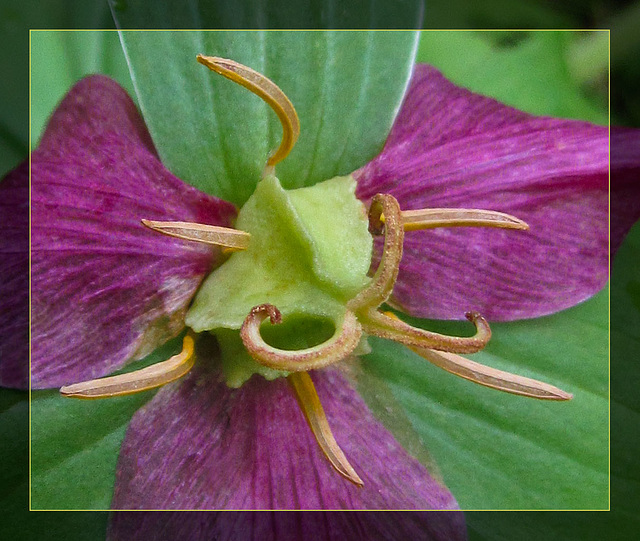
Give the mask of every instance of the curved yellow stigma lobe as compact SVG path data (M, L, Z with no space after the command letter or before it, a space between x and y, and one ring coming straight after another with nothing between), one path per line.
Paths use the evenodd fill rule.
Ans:
M244 231L218 226L186 222L157 221L142 219L141 221L146 227L169 236L202 243L224 247L229 251L240 251L246 249L249 245L251 235Z
M385 240L381 260L370 284L346 304L349 310L358 311L366 307L377 307L388 299L392 292L399 270L399 265L402 257L404 233L401 223L401 212L397 200L389 194L377 194L372 200L369 211L369 231L376 236L384 232Z
M119 375L91 380L62 387L59 392L65 397L85 399L92 399L107 398L132 394L161 386L180 378L192 368L195 360L194 353L194 341L191 335L185 335L183 342L183 347L181 352L167 360L136 371Z
M344 477L358 486L364 486L363 482L349 462L334 438L318 395L310 375L306 372L291 373L287 378L295 393L300 407L315 438L322 451L335 469Z
M431 209L407 210L401 212L401 222L405 231L410 231L443 227L491 227L508 229L525 230L530 229L527 223L511 215L501 212L477 209L464 209L435 208Z
M397 318L394 314L388 315L371 308L365 313L361 315L360 321L365 332L379 337L396 341L405 345L432 349L454 353L474 353L484 348L491 338L491 332L488 322L479 314L471 312L465 315L476 327L476 335L469 337L462 337L448 336L414 327Z
M245 319L241 329L240 335L245 347L253 359L264 366L277 370L281 370L289 372L300 372L323 367L334 363L345 358L356 349L362 336L362 329L353 312L347 311L332 337L325 342L314 347L298 350L284 350L271 346L264 341L260 333L260 325L268 316L272 324L277 324L281 322L281 314L275 306L268 304L263 304L253 308Z
M283 131L283 137L280 145L276 151L270 155L267 161L267 166L271 168L286 157L293 147L300 133L300 124L297 114L293 105L281 89L269 79L263 75L248 67L231 60L217 57L211 57L198 54L197 61L215 72L248 89L267 103L277 115L282 125Z

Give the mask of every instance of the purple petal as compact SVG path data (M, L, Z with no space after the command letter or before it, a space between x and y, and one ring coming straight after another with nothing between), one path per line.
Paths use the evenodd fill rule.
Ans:
M529 223L530 232L467 228L453 228L408 233L405 238L405 251L393 298L400 307L415 316L446 319L462 318L466 311L475 310L496 321L540 316L566 308L584 300L602 288L608 277L608 177L609 155L608 128L581 122L531 116L451 84L433 67L417 65L406 99L382 153L355 174L359 184L357 194L364 201L381 191L395 195L403 209L432 207L483 208L511 213Z
M336 472L321 452L286 380L267 381L256 375L239 389L231 390L222 382L218 372L195 369L184 381L164 388L133 417L122 446L117 469L112 509L443 509L458 508L453 496L395 441L391 435L370 413L363 401L338 373L330 370L316 371L312 375L337 442L364 482L364 488L357 487Z
M611 252L613 256L631 227L640 219L640 130L628 128L618 128L612 127L611 133Z
M305 540L316 541L342 540L359 541L462 541L467 538L463 512L431 511L386 512L362 511L351 512L345 511L310 511L295 513L267 511L209 512L123 512L112 512L107 537L108 541L128 541L134 539L152 539L156 541L188 540L193 541L293 541Z
M28 205L29 201L28 164L24 163L8 174L0 184L0 386L26 389L28 385L28 334L29 300L28 291L29 249L28 230L29 226Z
M227 226L235 216L235 207L186 185L166 170L158 160L143 122L130 98L114 81L102 76L92 76L81 81L71 90L54 114L43 137L41 147L32 154L32 383L34 387L58 386L105 375L131 360L142 357L181 330L187 305L199 284L214 264L214 252L206 246L170 238L147 229L141 224L140 219L192 221Z

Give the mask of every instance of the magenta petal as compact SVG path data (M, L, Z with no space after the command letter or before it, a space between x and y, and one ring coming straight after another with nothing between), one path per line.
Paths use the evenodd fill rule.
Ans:
M432 207L482 208L512 213L530 224L529 232L468 228L454 228L408 233L405 238L405 251L393 298L400 307L415 316L446 319L463 318L466 311L475 310L496 321L540 316L566 308L586 299L602 288L608 277L608 183L609 149L608 128L581 122L531 116L453 85L431 66L417 65L405 100L382 154L354 174L359 182L357 195L365 201L380 191L393 194L404 209Z
M214 252L206 246L170 238L147 229L141 224L140 219L193 221L227 226L235 215L235 207L186 185L166 170L158 160L143 122L130 98L114 81L102 76L92 76L81 81L71 90L54 114L43 137L41 146L32 156L32 381L34 387L58 386L105 375L133 359L143 356L181 330L185 310L197 287L214 262Z
M290 541L308 540L313 541L347 540L352 541L462 541L467 538L463 512L431 511L385 512L309 511L296 513L265 511L211 512L123 512L111 513L107 541L127 541L135 539L152 539L156 541L173 541L177 540L200 541Z
M29 303L28 292L29 274L28 205L29 201L28 168L26 162L8 174L0 184L0 386L24 389L28 388L28 331Z
M257 375L237 390L228 389L217 372L207 372L197 369L183 381L164 388L133 417L122 446L117 469L112 509L445 509L458 508L453 496L398 444L388 431L373 417L362 400L339 373L330 370L316 371L312 375L337 442L364 482L361 489L339 475L320 451L286 380L268 381Z

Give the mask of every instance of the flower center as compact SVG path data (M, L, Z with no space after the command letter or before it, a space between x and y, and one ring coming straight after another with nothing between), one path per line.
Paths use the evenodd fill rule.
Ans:
M239 212L235 230L198 223L141 221L158 232L184 239L219 246L231 256L205 280L187 315L186 325L191 329L184 339L183 351L169 360L135 372L70 385L61 389L62 395L80 398L99 398L133 393L169 383L187 373L194 364L194 333L213 332L220 343L223 371L228 384L237 388L256 372L269 379L287 376L306 419L323 453L339 473L357 485L363 484L334 439L309 372L369 350L365 337L373 335L402 343L433 364L471 381L508 392L543 399L566 400L572 396L548 384L485 367L457 354L479 352L492 336L487 321L476 313L465 314L477 330L471 337L452 337L412 327L392 313L379 310L392 294L399 271L405 232L438 227L476 226L526 230L528 226L513 216L493 211L470 209L424 209L403 211L393 195L379 194L371 199L368 210L355 196L356 183L351 176L337 177L308 188L285 191L275 175L275 165L289 153L299 134L299 121L293 105L275 84L257 72L232 61L198 55L199 62L257 94L271 106L283 124L282 144L270 155L255 192ZM379 265L370 278L373 235L385 237Z

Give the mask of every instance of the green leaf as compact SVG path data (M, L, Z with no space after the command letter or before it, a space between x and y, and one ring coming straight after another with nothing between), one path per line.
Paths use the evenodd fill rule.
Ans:
M424 28L455 28L466 29L485 28L489 29L496 28L571 28L578 27L583 23L579 18L579 6L583 6L587 13L591 6L587 3L556 3L550 4L536 0L528 0L516 2L509 0L486 0L482 2L471 2L465 0L428 1L428 9ZM584 13L583 17L590 16Z
M0 539L11 539L17 541L39 539L63 539L73 541L82 541L88 539L104 539L107 517L107 513L29 513L29 405L27 392L0 388L0 507L3 511L3 519L0 523Z
M147 0L108 0L120 28L145 29L288 29L296 28L319 29L355 29L362 28L407 29L420 28L424 10L424 0L349 0L298 0L294 2L287 0L242 0L234 2L213 2L206 0L182 0L179 5L171 0L157 0L150 9Z
M577 33L565 32L519 32L422 32L416 61L432 64L438 68L453 82L479 93L489 95L505 103L534 114L580 119L602 124L608 124L608 113L605 104L596 104L586 97L572 77L566 56Z
M611 288L611 512L604 513L466 513L470 541L538 538L552 541L575 539L583 541L598 541L602 539L610 539L616 541L634 541L640 529L640 519L637 512L637 496L640 492L640 463L637 459L637 451L640 447L640 407L637 400L640 365L637 358L640 347L640 276L637 263L640 258L640 227L636 226L619 250L612 265Z
M28 403L26 393L7 389L0 389L0 462L3 467L0 471L0 502L21 496L27 484L24 475L26 468L26 454L28 450L28 440L27 431L20 425L28 418Z
M492 325L493 336L486 350L471 357L475 360L493 367L551 383L575 395L572 401L559 403L522 398L475 385L438 369L410 351L391 343L380 340L371 340L373 351L362 364L366 369L387 382L394 395L404 407L441 471L445 481L463 509L606 509L608 505L608 411L607 320L601 316L607 313L608 294L605 290L590 301L559 314L534 320ZM452 334L464 334L465 329L458 324L412 320L414 324Z
M176 32L121 32L142 111L163 162L175 175L203 190L240 205L248 199L261 176L269 152L277 146L281 137L280 121L257 96L210 71L194 61L197 54L230 58L263 73L281 87L296 107L301 123L301 135L290 156L277 166L277 175L285 188L308 186L335 176L348 174L376 155L383 145L406 88L414 58L416 34L409 32Z
M58 103L70 89L73 84L88 74L101 73L113 77L134 97L133 88L117 31L64 32L60 31L34 31L31 38L31 129L32 145L34 149L49 117Z
M611 385L612 395L611 408L612 424L611 428L612 438L612 506L630 526L629 531L637 532L640 527L640 520L637 513L637 495L640 491L640 464L637 459L637 451L640 447L640 405L637 399L640 376L640 366L637 355L640 345L640 276L637 263L640 258L640 226L636 226L618 252L612 268L611 329Z
M42 510L71 509L108 509L111 501L117 457L128 423L135 412L156 394L152 391L117 398L98 400L80 400L63 398L57 390L32 391L31 410L31 504L33 509ZM131 365L124 371L131 371L166 359L180 350L181 338L169 342L141 361Z

